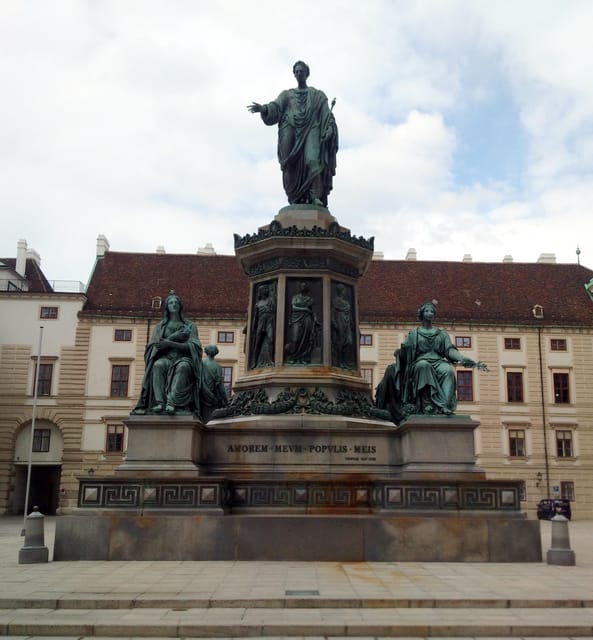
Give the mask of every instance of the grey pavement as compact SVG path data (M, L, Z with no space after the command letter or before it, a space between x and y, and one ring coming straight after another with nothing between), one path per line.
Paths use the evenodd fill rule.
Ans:
M77 561L18 565L18 553L22 545L22 518L0 517L0 635L19 637L63 636L68 637L222 637L264 636L271 637L351 636L366 637L495 637L593 637L593 521L576 521L569 524L571 546L576 555L576 567L548 566L544 559L551 540L551 523L542 521L543 563L357 563L317 562ZM46 544L52 552L55 518L45 518Z

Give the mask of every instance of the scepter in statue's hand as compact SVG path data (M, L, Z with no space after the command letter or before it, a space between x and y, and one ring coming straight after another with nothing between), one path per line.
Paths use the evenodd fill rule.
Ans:
M463 366L469 368L475 368L481 371L489 372L487 364L481 361L476 362L469 358L464 359L459 362Z

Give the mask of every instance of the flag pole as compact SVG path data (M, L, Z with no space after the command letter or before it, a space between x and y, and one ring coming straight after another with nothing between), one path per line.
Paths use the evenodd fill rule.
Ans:
M36 370L34 384L34 390L32 410L32 416L30 433L29 452L25 499L24 507L23 528L21 532L21 536L25 535L26 522L30 488L32 465L33 443L35 426L38 391L38 386L40 371L40 364L42 348L43 326L40 326Z

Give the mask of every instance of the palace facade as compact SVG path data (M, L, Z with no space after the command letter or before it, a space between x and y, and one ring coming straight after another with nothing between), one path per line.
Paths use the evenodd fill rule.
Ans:
M76 506L79 476L112 474L126 453L126 430L123 423L138 398L144 370L143 350L162 314L162 304L172 288L182 298L185 315L197 323L202 346L216 343L228 390L245 369L244 345L249 294L247 280L235 256L113 252L100 236L95 266L85 293L60 293L53 290L41 272L38 255L0 261L0 513L23 512L40 329L43 325L32 458L31 504L38 504L45 513L66 513ZM434 301L438 310L436 325L447 330L457 347L471 358L488 363L489 373L457 368L458 411L481 422L474 437L478 463L490 477L522 480L524 510L533 518L538 500L548 497L568 497L572 502L573 518L593 518L593 305L585 286L593 277L593 271L577 264L559 264L545 254L537 263L489 263L374 259L359 285L360 370L373 392L407 332L417 324L417 309L423 301Z

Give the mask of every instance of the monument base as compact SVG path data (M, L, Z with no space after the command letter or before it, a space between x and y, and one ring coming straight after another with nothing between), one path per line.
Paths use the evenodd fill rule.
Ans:
M125 422L128 430L128 438L126 459L116 470L117 474L138 477L154 476L191 477L198 475L199 471L195 461L199 460L203 429L203 424L193 416L157 414L159 415L130 416Z
M57 518L54 560L204 560L377 562L540 562L542 557L539 521L513 517L489 517L421 515L393 516L360 515L290 516L284 515L246 516L136 516L118 515L68 516Z
M278 415L254 415L214 420L205 425L191 416L133 416L126 421L130 435L127 459L112 477L81 477L77 513L59 518L55 539L55 559L215 560L434 561L541 561L539 521L528 521L520 511L520 482L487 479L474 462L473 431L478 423L465 416L411 418L397 428L385 420L297 413Z

